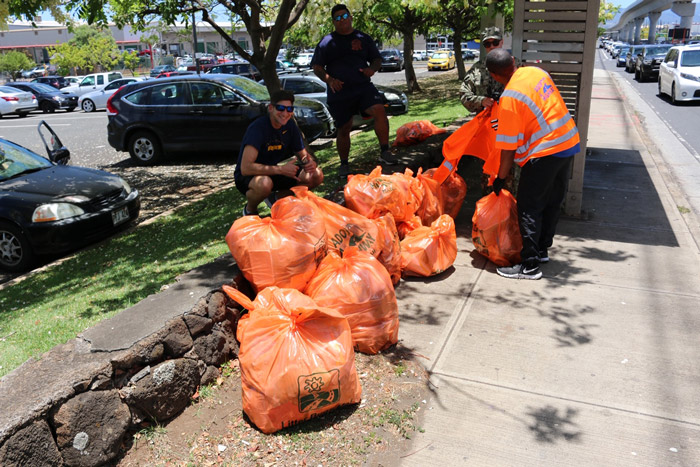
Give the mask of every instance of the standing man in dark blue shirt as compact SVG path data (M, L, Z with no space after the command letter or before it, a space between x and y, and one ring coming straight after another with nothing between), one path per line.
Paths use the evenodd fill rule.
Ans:
M292 118L294 109L294 93L282 90L271 95L271 102L268 106L268 115L259 118L249 125L243 139L234 174L235 184L239 191L246 196L247 202L243 209L243 215L258 215L257 206L273 193L282 190L288 190L293 186L304 185L312 189L323 183L323 174L315 159L306 149L298 126ZM297 158L282 165L277 165L295 154Z
M327 84L327 104L338 128L336 144L341 163L339 174L344 179L350 172L348 160L350 148L350 134L353 116L362 112L374 118L374 129L380 144L381 154L380 158L384 163L395 164L398 158L389 150L389 125L381 96L372 83L370 78L381 68L381 56L372 38L368 35L352 27L352 16L345 5L339 4L332 8L331 14L335 31L323 38L317 46L311 63L314 73Z

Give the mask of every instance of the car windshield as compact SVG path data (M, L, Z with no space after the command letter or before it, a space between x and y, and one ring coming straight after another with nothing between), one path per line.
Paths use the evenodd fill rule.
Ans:
M40 83L36 83L33 87L41 92L51 93L57 91L57 89L51 86L44 84Z
M266 87L250 79L237 75L228 75L225 77L219 79L232 87L240 91L247 96L257 101L266 101L270 99L268 91Z
M448 54L445 52L437 52L439 53L434 53L431 57L431 58L436 59L444 59L448 58Z
M7 180L22 173L50 167L53 165L48 160L22 147L5 140L0 140L0 181Z
M651 47L646 50L646 55L650 56L653 55L657 55L664 54L669 50L670 46L669 47L665 47L661 46L662 47Z
M683 52L681 56L680 65L686 67L700 67L700 49L697 50L692 50Z

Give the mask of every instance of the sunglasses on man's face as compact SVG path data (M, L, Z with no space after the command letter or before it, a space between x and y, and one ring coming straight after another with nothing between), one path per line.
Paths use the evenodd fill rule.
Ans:
M350 16L349 12L344 13L344 14L333 17L333 18L336 22L349 18Z
M285 110L290 113L292 113L294 110L294 106L290 105L291 106L287 106L280 104L276 104L275 107L276 110L280 112L285 111Z
M483 41L484 48L485 47L493 47L498 45L500 41L498 40L485 40L487 41Z

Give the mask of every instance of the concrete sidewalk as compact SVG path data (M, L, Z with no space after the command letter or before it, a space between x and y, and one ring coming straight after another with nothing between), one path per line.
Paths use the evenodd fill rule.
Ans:
M457 220L459 254L453 270L437 280L403 281L397 288L401 318L400 338L403 345L426 357L434 393L424 405L423 433L416 434L411 450L399 460L404 465L542 466L641 465L700 465L700 309L699 259L696 201L700 164L687 160L681 175L648 135L665 139L661 126L642 136L639 122L631 116L624 86L604 70L595 70L581 219L562 218L542 281L507 280L495 274L495 266L476 254L471 243L471 210L464 208ZM672 156L685 157L678 148Z

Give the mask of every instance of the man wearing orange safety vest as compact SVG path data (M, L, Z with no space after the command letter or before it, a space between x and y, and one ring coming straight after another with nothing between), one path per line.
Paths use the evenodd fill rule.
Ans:
M514 162L521 166L521 172L517 196L520 233L522 237L521 264L497 269L498 274L505 277L519 279L539 279L542 275L539 264L549 262L547 250L552 244L567 186L571 161L574 155L580 151L580 140L577 128L557 88L548 73L537 67L518 67L509 52L503 49L495 49L487 55L486 66L493 78L506 86L499 102L500 106L497 125L496 148L501 150L499 173L493 184L494 192L498 195Z

